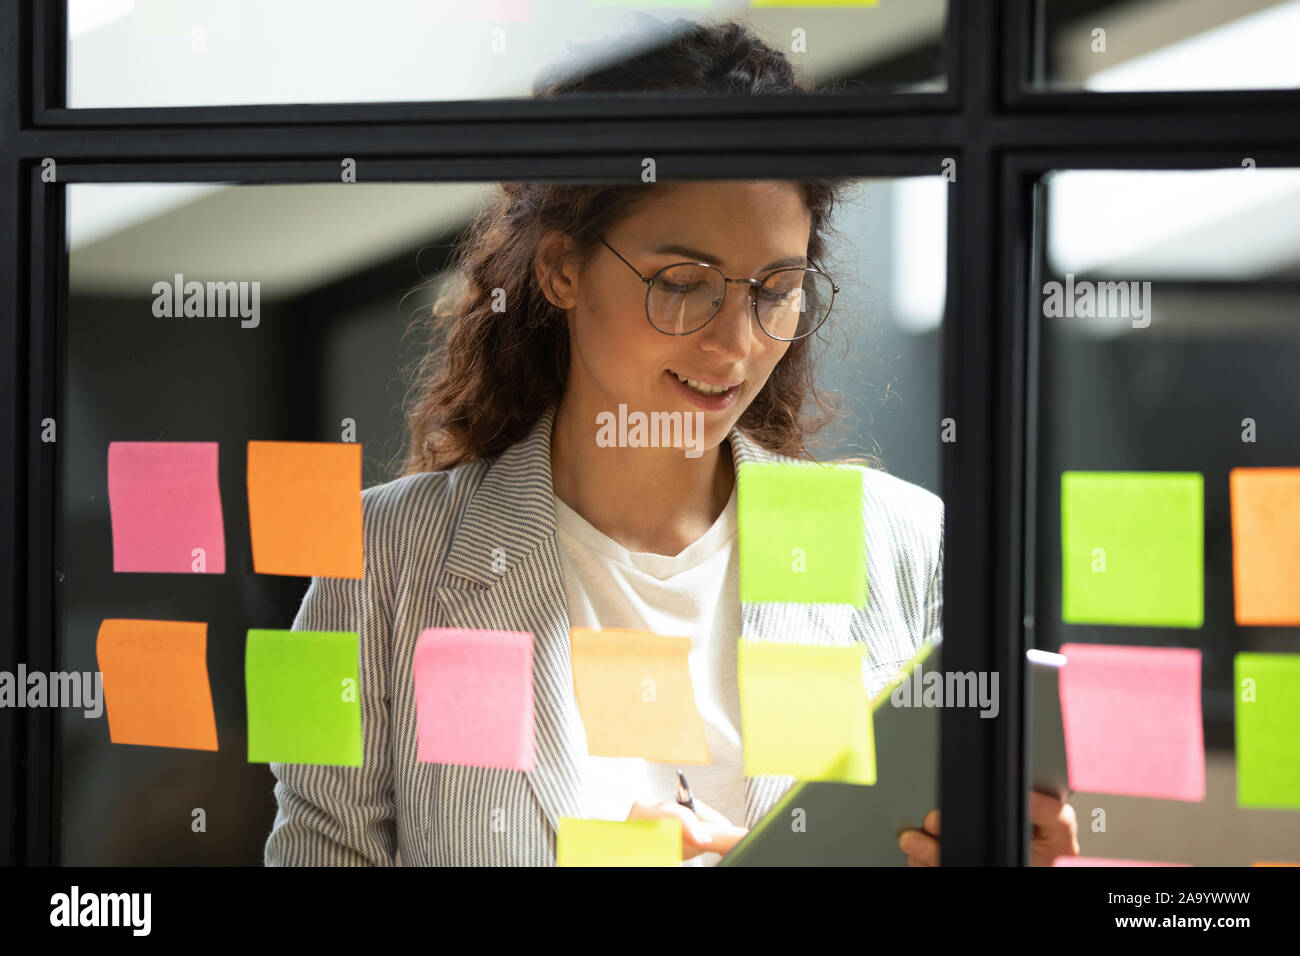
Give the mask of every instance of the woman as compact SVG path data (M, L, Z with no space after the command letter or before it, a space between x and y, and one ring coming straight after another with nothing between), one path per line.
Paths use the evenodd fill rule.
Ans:
M736 680L736 637L780 633L807 643L842 643L846 634L867 645L874 691L926 640L940 637L943 504L935 495L876 469L863 472L869 591L867 608L742 603L737 599L736 470L742 463L808 458L803 439L819 426L803 413L814 394L809 346L833 298L833 282L818 270L839 182L740 181L621 186L508 183L470 229L459 260L460 288L434 306L447 325L445 349L430 354L418 368L405 476L363 492L366 577L313 579L293 628L359 631L365 765L359 768L273 764L279 812L265 851L267 864L553 864L559 817L681 818L684 857L697 864L718 861L794 782L790 777L744 777ZM589 757L573 693L568 630L581 625L690 636L692 676L712 762L689 768L697 813L674 802L674 768L639 760ZM412 662L416 639L429 626L531 631L535 639L536 768L532 773L417 762ZM806 92L784 57L739 25L699 26L628 65L539 88L539 96L629 88L728 93ZM621 410L677 413L703 425L693 448L606 446L599 424ZM1073 817L1057 802L1034 817L1055 853L1073 840ZM930 818L909 855L914 865L938 862L938 822Z

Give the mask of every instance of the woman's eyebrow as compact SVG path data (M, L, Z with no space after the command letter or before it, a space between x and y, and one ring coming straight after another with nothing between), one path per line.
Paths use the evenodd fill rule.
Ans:
M718 260L709 254L677 244L666 244L653 249L651 254L656 255L673 254L682 255L693 260L709 263L713 263ZM775 261L763 267L760 271L764 272L787 266L801 266L807 263L807 256L794 256Z

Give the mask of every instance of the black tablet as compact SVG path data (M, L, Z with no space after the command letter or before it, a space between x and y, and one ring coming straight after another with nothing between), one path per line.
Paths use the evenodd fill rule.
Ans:
M965 699L967 707L995 697L988 681L982 688L968 674L964 681L941 673L939 643L925 645L871 701L878 782L872 785L803 781L795 784L749 833L719 862L718 866L906 866L907 858L897 844L901 829L920 826L926 813L938 807L940 708L935 702ZM1067 799L1069 788L1059 697L1059 670L1065 659L1057 654L1031 650L1027 656L1033 789Z

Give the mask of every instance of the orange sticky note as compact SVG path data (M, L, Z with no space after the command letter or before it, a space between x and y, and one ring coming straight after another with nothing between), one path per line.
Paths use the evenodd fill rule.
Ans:
M347 578L363 578L361 487L362 449L360 443L329 443L249 441L247 475L251 542L256 573Z
M585 730L589 755L607 757L636 757L661 762L704 764L710 762L704 724L696 704L688 664L691 641L689 637L665 636L636 630L572 628L571 649L575 693Z
M114 619L106 619L101 623L96 644L99 671L103 674L103 688L111 741L115 743L215 751L219 748L206 661L206 622L196 622Z
M1300 554L1300 468L1232 468L1229 473L1233 555L1235 620L1238 625L1300 625Z

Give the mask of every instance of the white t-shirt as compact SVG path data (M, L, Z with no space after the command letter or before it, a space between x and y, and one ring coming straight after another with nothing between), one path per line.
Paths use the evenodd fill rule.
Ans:
M740 730L741 724L737 677L737 642L742 633L738 590L737 499L735 488L725 508L706 534L675 556L631 552L592 526L557 497L554 504L570 626L598 629L623 628L691 638L692 646L688 660L696 703L705 724L710 763L681 765L694 796L738 826L745 825L745 783ZM676 766L634 758L587 757L585 772L589 813L595 819L625 820L634 799L674 801L676 792ZM685 862L689 865L712 865L722 858L717 853L705 853Z

